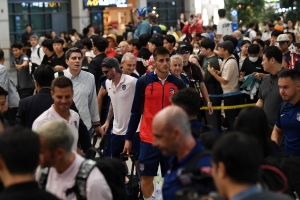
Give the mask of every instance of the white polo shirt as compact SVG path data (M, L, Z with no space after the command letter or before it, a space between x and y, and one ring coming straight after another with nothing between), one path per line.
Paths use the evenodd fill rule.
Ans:
M66 125L67 123L73 134L74 140L72 147L72 149L76 151L77 149L78 135L79 119L79 115L74 111L70 109L70 114L69 121L66 120L62 117L54 110L53 105L49 108L49 109L42 113L34 122L32 126L32 130L35 131L43 125L44 123L55 120L61 120L65 121Z
M61 174L57 172L55 168L51 167L49 171L46 187L46 190L61 199L68 200L77 200L75 193L72 193L66 196L66 190L73 187L75 184L75 179L81 165L84 160L84 158L75 152L73 152L75 155L75 160L67 170ZM91 172L87 179L86 187L87 199L90 200L112 200L112 194L110 188L107 183L105 178L98 168L96 166ZM39 180L40 172L40 167L37 168L36 175L36 180Z
M115 86L112 82L112 80L106 80L106 89L110 97L113 108L114 117L112 133L118 135L125 135L127 130L130 118L132 105L134 96L135 95L135 91L137 79L133 77L128 75L122 74L121 77L119 84L115 87Z

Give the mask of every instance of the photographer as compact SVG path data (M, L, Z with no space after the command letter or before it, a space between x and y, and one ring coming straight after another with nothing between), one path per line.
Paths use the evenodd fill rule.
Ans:
M172 156L169 161L170 167L167 173L164 178L164 184L162 190L164 200L173 200L175 196L175 192L181 189L182 187L177 177L180 172L186 167L195 155L204 150L204 147L201 145L199 140L195 140L192 135L188 116L183 109L177 106L168 106L156 114L153 120L152 127L154 137L153 146L159 148L164 156ZM195 167L196 168L207 166L211 166L210 161L210 155L203 155L198 161Z

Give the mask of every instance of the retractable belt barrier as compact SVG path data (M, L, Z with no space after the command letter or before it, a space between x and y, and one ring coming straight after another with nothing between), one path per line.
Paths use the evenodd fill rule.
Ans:
M213 110L223 110L234 109L238 109L247 107L251 107L257 105L254 103L252 104L243 104L239 105L227 106L213 106ZM204 106L199 109L201 110L208 110L208 107L206 106Z

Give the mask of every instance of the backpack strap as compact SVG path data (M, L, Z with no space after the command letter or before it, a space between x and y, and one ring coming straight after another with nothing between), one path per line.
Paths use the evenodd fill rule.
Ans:
M46 190L46 186L48 178L49 172L49 168L47 167L45 168L41 168L40 172L40 176L38 182L42 190Z
M198 163L200 159L206 156L211 155L211 152L206 150L200 150L191 157L188 162L185 169L187 171L195 169L197 167L197 163Z
M40 59L40 51L41 47L39 47L37 51L37 54Z
M140 87L141 98L140 113L141 114L143 114L144 106L145 97L146 81L146 74L145 74L141 76L141 89Z
M75 183L75 187L71 188L71 190L75 192L78 200L86 200L87 198L87 194L86 190L87 180L91 172L97 164L95 161L89 159L85 159L87 160L84 160L79 169L78 174L77 172Z
M287 101L283 101L280 108L280 113L281 115L283 111L288 102Z

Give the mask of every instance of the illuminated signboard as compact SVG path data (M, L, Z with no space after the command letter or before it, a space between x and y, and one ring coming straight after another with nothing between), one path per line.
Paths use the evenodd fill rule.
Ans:
M101 6L106 7L127 7L127 0L84 0L83 3L84 3L84 7L97 7Z

